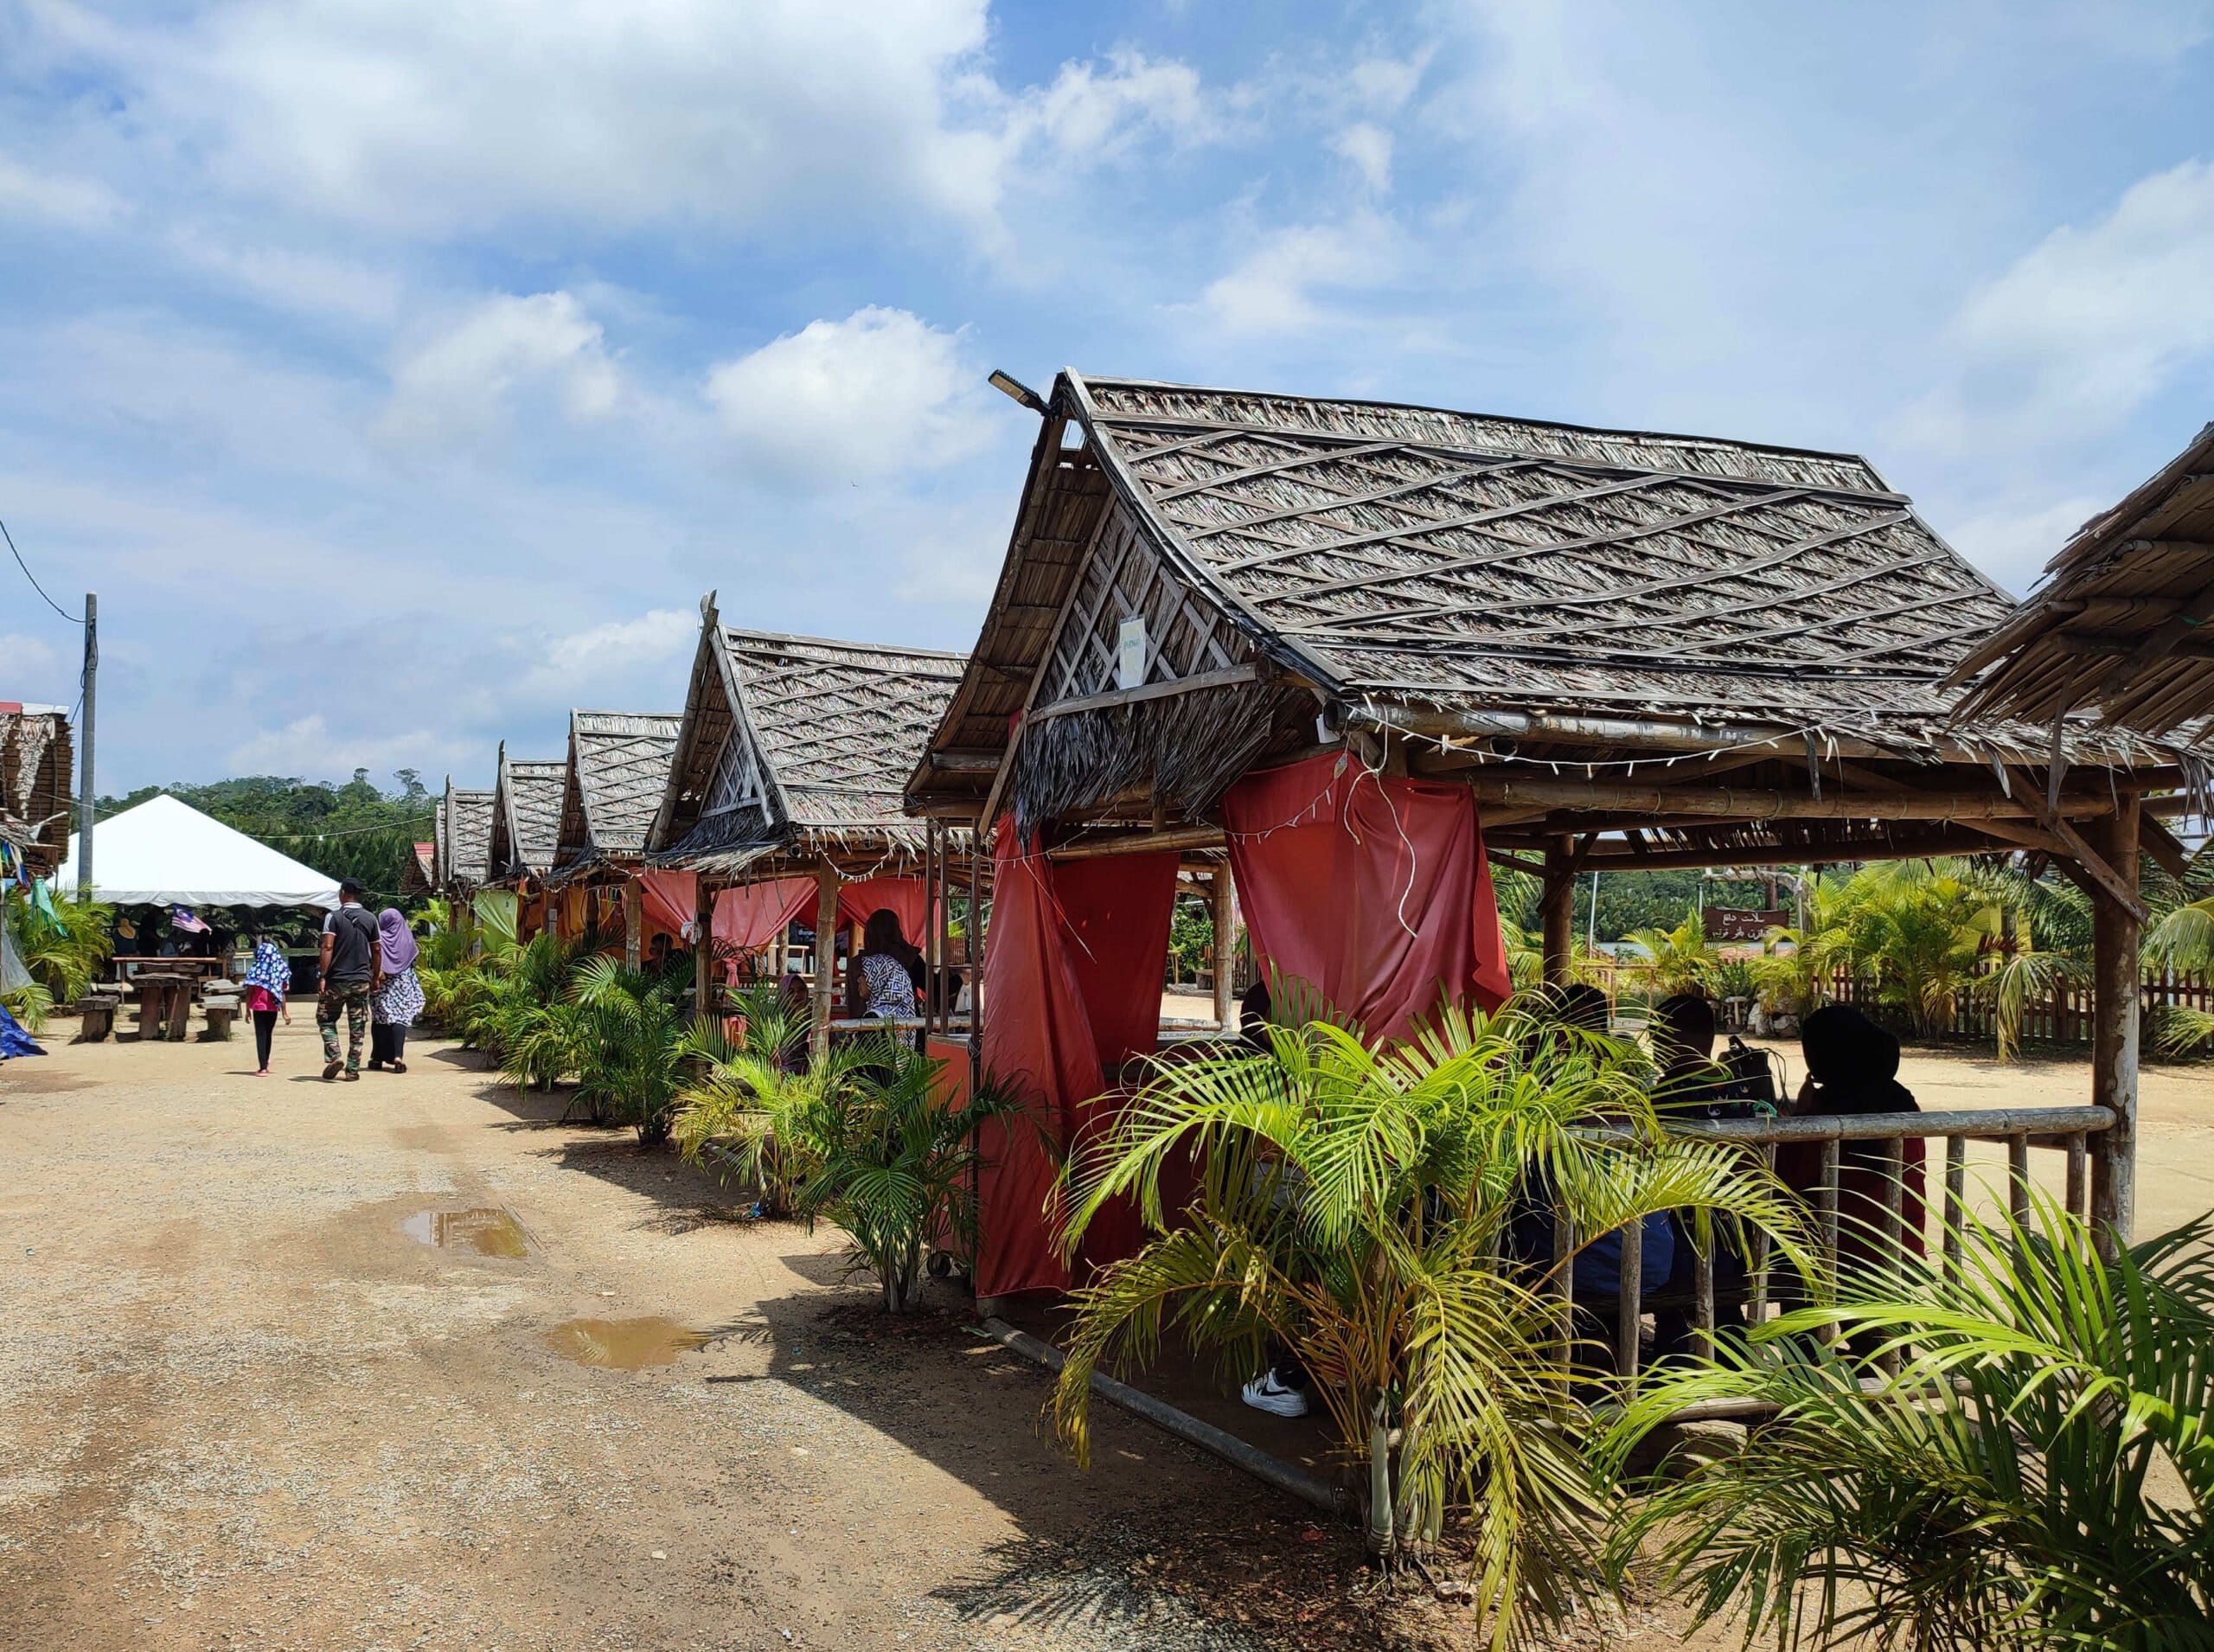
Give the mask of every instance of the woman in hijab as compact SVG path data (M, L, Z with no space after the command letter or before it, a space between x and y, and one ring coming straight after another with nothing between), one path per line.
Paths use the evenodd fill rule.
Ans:
M906 942L898 915L888 908L874 911L865 923L861 951L849 961L847 981L847 1010L849 1017L905 1018L917 1014L917 998L923 966L918 951Z
M259 1066L253 1076L268 1076L274 1026L280 1015L289 1026L290 1017L286 1000L291 983L291 965L283 951L270 937L259 936L252 961L245 976L245 1002L253 1019Z
M1808 1077L1790 1112L1795 1117L1919 1112L1913 1094L1897 1080L1901 1049L1897 1040L1851 1005L1831 1004L1814 1011L1802 1023L1801 1038ZM1882 1236L1889 1172L1885 1143L1875 1141L1841 1142L1837 1175L1840 1275L1868 1271L1884 1260ZM1925 1152L1922 1137L1908 1136L1900 1143L1901 1220L1904 1245L1916 1255L1923 1252ZM1820 1143L1802 1142L1780 1145L1776 1160L1776 1175L1811 1205L1818 1202L1823 1182Z
M424 996L414 970L419 950L405 918L396 908L386 908L378 914L379 941L383 985L372 999L373 1026L370 1070L404 1073L406 1070L403 1058L406 1031L424 1007Z

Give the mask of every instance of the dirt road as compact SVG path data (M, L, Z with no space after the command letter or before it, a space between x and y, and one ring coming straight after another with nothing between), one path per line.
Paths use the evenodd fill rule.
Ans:
M731 1220L722 1188L624 1134L554 1125L458 1053L428 1043L406 1076L323 1085L305 1015L279 1038L277 1078L248 1078L250 1043L67 1046L0 1072L0 1644L10 1648L689 1648L1257 1645L1269 1610L1321 1623L1358 1565L1351 1535L1315 1532L1302 1510L1117 1413L1103 1415L1096 1469L1080 1474L1040 1436L1044 1379L1032 1366L963 1333L966 1303L896 1331L837 1272L833 1235ZM1196 1546L1226 1540L1230 1565L1193 1566Z

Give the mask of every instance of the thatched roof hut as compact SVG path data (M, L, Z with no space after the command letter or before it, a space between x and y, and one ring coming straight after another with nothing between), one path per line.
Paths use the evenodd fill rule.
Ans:
M0 701L0 838L22 857L34 876L50 875L67 860L72 821L74 754L71 727L67 709L56 706Z
M435 884L440 890L462 895L489 880L490 842L495 791L457 788L449 775L434 820Z
M436 868L437 852L435 841L412 843L400 866L400 893L405 898L420 898L431 895L438 892Z
M1257 951L1262 900L1279 938L1464 945L1469 905L1462 894L1409 909L1375 890L1364 907L1287 891L1285 838L1321 809L1349 839L1360 776L1408 797L1425 780L1467 785L1481 821L1466 848L1540 874L1546 977L1566 981L1575 877L1598 869L1801 864L2030 848L2090 889L2096 918L2094 1092L2111 1123L2092 1152L2092 1207L2108 1233L2129 1233L2138 1030L2139 849L2176 854L2153 816L2204 796L2204 765L2132 728L1964 714L1954 674L2014 611L2009 597L1953 551L1873 467L1858 457L1737 441L1591 428L1406 406L1090 378L1068 371L1046 399L1013 387L1043 419L998 586L966 670L906 787L910 810L935 820L1017 823L1000 854L1059 864L1124 855L1159 870L1166 854L1220 846L1271 879L1247 908ZM1414 846L1387 812L1347 853L1355 879ZM1455 973L1393 979L1395 1015L1462 980ZM1437 821L1449 824L1456 799L1434 784ZM1009 1010L996 999L985 1037L1002 1036ZM1053 940L1054 922L1037 919L1020 940Z
M2004 720L1961 724L1948 676L2012 610L2007 596L1948 546L1863 458L1736 441L1595 429L1400 406L1085 378L1070 371L1056 382L998 586L967 671L907 789L916 811L957 819L1010 806L1025 829L1202 821L1226 784L1251 767L1344 738L1375 759L1469 779L1484 806L1487 841L1503 852L1539 855L1581 836L1584 868L1834 861L2059 842L2000 766L2044 761L2051 730ZM2071 720L2061 734L2068 762L2178 776L2141 738ZM2082 778L2060 811L2109 810L2108 783Z
M752 874L769 857L829 861L853 877L920 859L926 834L902 809L901 787L959 680L964 660L958 654L761 632L723 625L711 596L702 604L703 624L680 733L648 842L656 860L724 880Z
M2203 747L2214 741L2214 635L2201 634L2214 618L2214 424L2208 424L2175 458L2113 508L2084 524L2048 565L2044 586L1960 663L1955 680L1974 682L1961 708L1963 717L2010 716L2044 723L2078 708L2092 709L2108 722Z
M494 793L489 850L490 881L497 882L547 873L554 865L567 766L566 760L511 760L502 741L499 752L498 776Z
M682 720L681 714L573 710L571 716L568 761L566 767L554 864L563 869L639 860L643 855L647 836L663 797Z

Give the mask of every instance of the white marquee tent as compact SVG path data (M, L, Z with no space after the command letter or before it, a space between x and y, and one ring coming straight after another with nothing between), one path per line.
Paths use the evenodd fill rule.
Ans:
M93 861L95 900L116 905L336 907L337 882L164 793L96 825ZM67 860L54 880L55 890L74 896L77 887L78 837L71 834Z

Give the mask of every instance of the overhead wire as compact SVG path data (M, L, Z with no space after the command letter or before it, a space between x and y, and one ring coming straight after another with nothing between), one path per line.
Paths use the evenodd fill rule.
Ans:
M4 540L8 548L26 579L42 600L61 618L70 623L81 625L85 623L85 615L72 614L59 605L42 587L31 572L7 530L3 521L0 521L0 540Z

